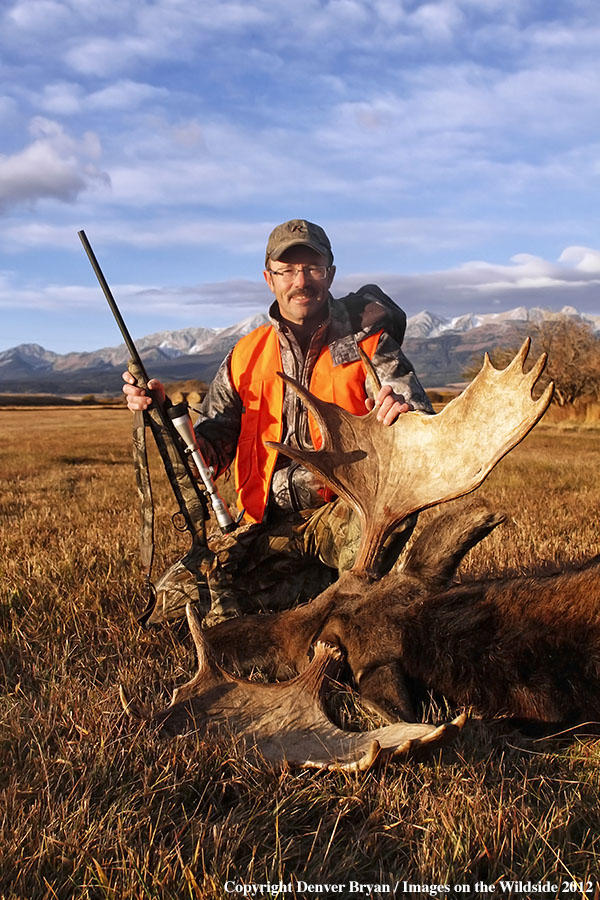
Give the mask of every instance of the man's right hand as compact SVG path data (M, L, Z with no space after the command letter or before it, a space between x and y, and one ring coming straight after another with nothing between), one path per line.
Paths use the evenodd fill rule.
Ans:
M122 388L123 392L126 396L128 408L132 411L144 410L148 409L153 401L151 397L147 394L146 390L137 386L134 378L128 370L121 375L125 383ZM151 379L148 383L148 387L156 394L159 402L164 403L166 394L163 384L159 381L155 379Z

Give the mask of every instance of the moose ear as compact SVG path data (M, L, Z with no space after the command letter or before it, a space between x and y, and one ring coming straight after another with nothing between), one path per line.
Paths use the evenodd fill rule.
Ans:
M464 555L507 518L504 514L494 512L486 500L482 498L453 505L425 526L408 550L396 571L415 578L430 590L439 590L445 588L455 573Z

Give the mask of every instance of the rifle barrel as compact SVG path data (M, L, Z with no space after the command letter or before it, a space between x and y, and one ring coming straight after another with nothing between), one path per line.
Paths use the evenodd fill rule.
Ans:
M104 275L86 235L84 230L79 230L78 234L93 269L123 337L127 348L131 357L141 372L147 387L149 378L133 340L123 319Z

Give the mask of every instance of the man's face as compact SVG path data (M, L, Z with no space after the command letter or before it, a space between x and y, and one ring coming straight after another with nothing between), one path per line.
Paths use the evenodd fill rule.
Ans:
M319 321L325 308L329 291L335 272L334 265L328 268L323 279L316 278L309 272L309 267L327 267L327 260L311 248L298 244L286 250L278 260L269 260L268 269L264 271L264 277L277 300L281 316L292 323L300 325L314 321Z

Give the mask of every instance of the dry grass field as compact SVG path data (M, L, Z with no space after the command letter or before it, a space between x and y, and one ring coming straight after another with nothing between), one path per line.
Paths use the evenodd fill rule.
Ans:
M0 410L0 677L0 898L221 898L240 895L241 885L292 884L294 890L269 896L322 897L327 885L347 885L337 896L378 896L373 888L351 893L350 882L396 887L395 896L424 895L452 895L501 893L500 880L556 884L551 896L585 896L599 896L595 881L600 880L600 742L583 734L565 740L528 738L501 722L470 721L457 742L430 760L392 765L360 775L277 770L244 760L232 743L185 737L165 741L148 728L132 728L119 710L118 683L157 708L195 667L190 639L182 627L141 633L134 618L143 607L137 548L137 501L129 450L130 415L123 410L65 408L58 410ZM596 429L542 424L496 469L481 491L513 518L472 551L461 568L462 577L531 571L540 565L559 566L600 553L600 432ZM155 465L159 527L156 574L187 546L168 521L175 506ZM535 894L525 885L520 897Z

